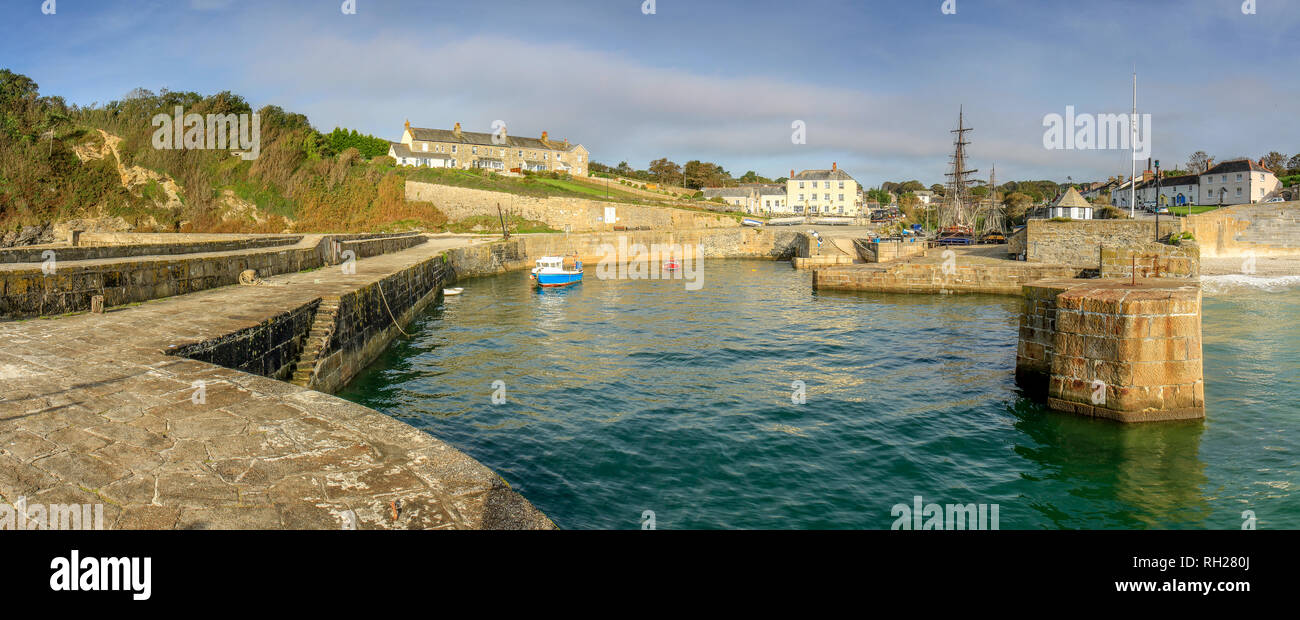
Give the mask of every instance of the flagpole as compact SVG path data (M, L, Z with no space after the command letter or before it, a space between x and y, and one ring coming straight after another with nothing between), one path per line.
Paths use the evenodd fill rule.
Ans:
M1130 217L1135 218L1136 194L1136 164L1137 112L1136 107L1137 97L1136 93L1137 83L1136 71L1134 67L1133 78L1132 107L1132 113L1130 119L1130 140L1132 165L1130 185Z

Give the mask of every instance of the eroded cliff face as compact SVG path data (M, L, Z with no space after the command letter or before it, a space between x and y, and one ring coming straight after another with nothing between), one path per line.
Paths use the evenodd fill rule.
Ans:
M46 244L65 241L72 230L91 232L168 232L178 227L161 224L157 217L148 213L168 212L179 216L185 207L183 187L170 176L141 166L124 164L120 152L122 138L102 130L97 130L99 135L74 147L72 152L82 162L109 160L115 164L122 187L139 201L139 214L130 221L122 216L109 214L108 205L102 203L85 205L75 218L23 226L0 232L0 248ZM221 190L219 201L219 212L222 221L246 221L261 225L270 219L255 205L238 197L232 190ZM181 220L178 225L183 226L188 222Z

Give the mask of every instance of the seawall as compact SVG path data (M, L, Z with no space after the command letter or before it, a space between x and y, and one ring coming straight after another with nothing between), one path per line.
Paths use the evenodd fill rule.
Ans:
M616 226L634 230L682 230L706 228L738 228L740 224L737 217L668 207L649 206L569 197L535 197L431 183L408 181L405 187L406 199L414 201L432 202L451 222L474 216L498 217L498 205L503 212L546 223L551 228L572 233L614 231Z

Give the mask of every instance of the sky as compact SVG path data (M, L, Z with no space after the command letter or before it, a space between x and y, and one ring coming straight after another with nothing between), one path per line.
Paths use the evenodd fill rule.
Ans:
M397 141L407 119L415 126L490 131L494 120L504 120L512 135L565 138L588 147L593 161L645 168L652 159L715 161L737 177L750 169L771 178L838 165L868 187L889 181L944 182L959 108L971 128L968 158L982 179L995 164L999 181L1037 179L1082 181L1129 173L1129 151L1044 148L1047 115L1127 113L1131 107L1132 71L1138 71L1138 112L1151 115L1151 153L1167 169L1179 167L1198 149L1216 158L1300 152L1300 82L1295 71L1300 55L1300 0L717 0L441 1L421 0L0 0L0 67L30 76L48 94L81 105L113 101L137 87L209 94L229 89L258 106L271 104L306 115L321 132L341 126ZM806 127L804 143L794 143L796 120Z

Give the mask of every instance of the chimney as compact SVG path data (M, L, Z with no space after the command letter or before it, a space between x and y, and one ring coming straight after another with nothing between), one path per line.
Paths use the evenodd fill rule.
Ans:
M461 128L461 124L457 121L454 125L453 132L456 137L460 138L462 134Z
M564 148L567 150L569 148L570 144L568 138L565 138L564 141Z
M833 162L832 167L832 172L836 172L837 170L837 163L835 162Z
M405 129L409 131L410 127L410 123L408 118L405 122Z
M544 144L548 145L549 147L549 142L548 133L547 131L543 131L541 135L540 141Z
M789 178L792 179L795 177L795 173L794 169L791 169Z
M1214 159L1212 158L1208 158L1207 160L1206 167L1205 171L1208 172L1214 165Z

